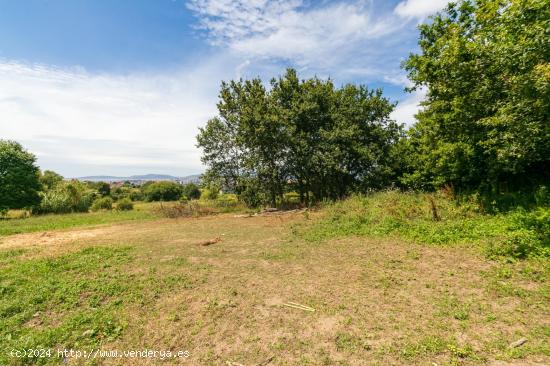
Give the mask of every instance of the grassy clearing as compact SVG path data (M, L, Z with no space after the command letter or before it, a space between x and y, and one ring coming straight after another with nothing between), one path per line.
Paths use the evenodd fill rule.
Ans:
M389 191L366 196L356 196L350 199L327 205L322 212L322 218L301 231L302 235L310 241L316 241L353 235L376 237L394 237L432 245L456 245L481 247L490 257L507 257L524 258L530 256L550 257L550 209L541 207L531 212L520 211L494 215L482 214L476 205L461 205L439 194L435 195L408 193L401 193L397 191Z
M0 236L4 236L22 233L72 228L117 223L126 221L145 220L153 219L158 217L151 211L155 204L151 203L138 203L133 211L106 211L87 213L76 213L53 215L54 214L44 215L39 215L23 218L10 218L0 220Z
M112 224L131 221L142 221L161 218L194 217L224 213L247 211L245 207L229 195L224 195L218 200L200 200L183 203L177 202L163 202L135 203L133 211L104 211L85 213L81 213L37 215L27 217L23 211L10 212L7 219L0 219L0 237L9 235L34 232Z
M158 297L167 292L182 288L192 288L194 279L204 276L202 269L183 260L177 260L169 264L174 269L170 272L158 271L152 268L142 272L133 268L137 263L134 247L122 245L114 248L97 246L88 247L69 254L46 258L19 259L25 254L25 250L14 250L2 252L0 262L2 273L0 289L0 327L2 336L1 349L6 350L21 349L55 349L61 346L65 349L90 349L115 340L120 336L129 320L124 313L124 308L132 305L146 308L152 306ZM56 364L62 361L59 357L10 359L4 352L0 357L0 364Z
M547 259L540 257L511 261L493 261L480 254L476 245L430 245L378 235L343 235L339 232L317 237L322 224L332 215L333 207L319 213L248 217L230 214L205 217L141 221L126 225L117 225L87 230L53 232L47 237L36 234L0 238L0 365L61 364L60 358L20 359L8 355L10 349L49 347L80 350L97 347L103 350L188 350L191 358L184 362L193 365L221 365L229 361L253 366L271 360L269 365L339 365L394 364L479 365L502 361L517 364L550 364L550 266ZM73 364L146 365L160 363L151 359L101 359L93 361L70 359ZM315 313L283 306L290 301L314 307ZM221 238L218 243L206 247L197 244L211 238ZM529 341L514 349L508 345L522 337ZM165 364L182 364L182 360L164 360ZM33 237L46 242L36 247ZM441 217L446 220L445 209L441 207Z

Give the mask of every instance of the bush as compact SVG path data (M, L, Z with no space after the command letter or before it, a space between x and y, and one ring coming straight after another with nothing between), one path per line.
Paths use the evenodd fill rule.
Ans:
M44 187L44 191L50 190L56 187L59 183L63 182L64 178L60 175L55 172L50 170L45 170L40 176L40 182Z
M215 200L218 196L220 191L220 187L214 184L211 184L202 190L201 198L208 200Z
M256 187L252 185L248 185L241 193L238 198L245 203L247 207L252 208L256 208L260 206L262 204L263 200L262 194L261 194L259 189Z
M544 257L550 257L550 208L546 207L540 207L532 211L527 211L520 209L508 215L510 233L506 239L490 247L488 251L489 256L494 257L506 256L520 259L539 256Z
M182 186L177 183L168 181L162 181L149 184L144 188L144 194L147 201L176 201L181 197L182 193Z
M134 205L132 201L128 198L123 198L117 202L116 209L119 211L129 211L134 209Z
M199 188L196 184L192 183L191 183L184 185L182 190L183 194L186 198L190 200L199 199L201 196L201 192Z
M69 182L62 182L58 184L52 189L46 192L41 193L42 199L40 204L32 209L33 214L42 214L51 213L58 214L74 212L88 212L93 201L96 195L94 191L90 189L83 183L76 181Z
M529 230L524 229L511 232L505 240L494 243L489 246L487 250L487 254L490 258L505 257L509 257L519 259L523 259L532 256L536 256L544 253L540 253L541 248L540 246L540 242L535 233Z
M99 182L97 185L97 189L100 195L104 197L109 196L111 192L110 184L106 182Z
M113 202L112 198L108 197L102 197L97 199L93 202L92 207L91 206L92 211L107 210L112 210L113 206Z
M142 201L144 198L144 196L142 192L139 188L132 188L129 193L129 198L133 201Z
M328 204L324 209L322 219L312 225L306 226L302 234L306 239L314 241L353 235L382 236L396 236L421 243L433 245L478 245L490 258L505 257L520 259L530 257L550 257L550 208L540 207L531 211L520 209L511 212L494 215L483 214L469 205L463 206L453 200L437 194L413 193L403 193L396 191L386 191L363 196L354 196L346 200ZM439 220L434 219L434 209Z
M113 200L118 201L124 198L128 198L130 194L130 188L124 187L118 187L116 188L111 190L110 195Z
M185 202L181 202L174 204L170 204L161 206L155 209L155 212L159 215L169 218L188 217L196 217L210 215L215 212L210 207L202 206L196 201Z
M72 206L70 198L68 194L64 191L60 189L55 189L41 194L42 198L40 205L34 209L33 208L33 213L38 214L54 213L55 214L68 213L72 212Z
M40 203L40 196L39 192L42 187L39 181L39 170L35 163L36 159L34 155L28 152L18 143L14 141L8 141L0 139L0 211L4 212L10 209L18 209L31 207Z
M288 192L283 195L283 197L285 202L292 203L300 203L300 197L299 193L295 192Z
M215 201L215 205L222 208L236 207L238 203L237 195L233 194L222 194L217 197Z

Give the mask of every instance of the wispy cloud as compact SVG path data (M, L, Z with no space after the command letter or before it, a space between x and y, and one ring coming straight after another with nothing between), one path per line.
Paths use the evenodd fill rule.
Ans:
M194 149L197 127L216 114L215 105L220 79L236 77L231 71L222 71L232 60L216 58L216 60L168 74L146 75L135 74L126 76L89 74L80 69L59 69L51 67L13 62L0 62L0 107L0 136L25 142L28 148L37 153L40 163L48 168L54 168L69 176L79 175L119 173L124 169L130 173L150 172L150 168L155 166L167 173L178 174L193 173L202 170L198 150Z
M239 72L259 69L258 64L264 66L278 61L295 66L306 76L314 74L323 77L329 76L340 82L357 81L373 84L384 83L405 87L409 82L400 69L400 63L416 44L415 27L417 22L445 7L448 0L405 0L383 11L377 2L365 0L355 0L324 2L314 2L302 0L189 0L187 5L194 13L198 20L198 27L213 45L228 50L247 60L240 65ZM402 99L392 116L400 122L411 126L424 93L417 92Z
M375 17L371 2L363 1L324 3L316 7L306 6L301 0L284 0L274 1L260 0L252 1L240 0L236 1L222 0L192 0L187 4L199 20L199 27L207 33L208 38L212 44L227 47L236 52L247 57L265 59L278 58L288 60L302 67L312 67L319 69L340 66L341 62L353 55L361 54L365 43L380 39L403 26L403 22L395 17Z
M265 79L281 73L286 65L296 67L302 77L332 77L337 83L354 82L391 86L401 102L392 116L400 122L411 125L424 94L420 91L401 99L396 91L407 83L399 66L401 61L416 44L415 25L420 20L445 6L446 0L404 0L395 6L369 0L325 1L297 0L189 0L186 5L195 15L202 35L214 46L209 55L196 55L195 64L183 65L177 70L138 73L134 72L126 75L91 73L82 68L63 68L0 59L0 138L17 139L38 155L40 165L44 168L57 170L67 176L99 174L125 175L154 172L181 175L201 171L199 152L195 147L196 129L215 113L220 80L259 76Z
M395 13L401 17L420 18L424 18L437 12L443 9L448 4L449 0L405 0L398 4L395 9Z
M420 103L424 100L426 95L426 90L420 89L415 91L405 99L398 103L394 111L391 115L391 119L392 118L408 127L411 127L415 121L415 115L420 111L421 107Z

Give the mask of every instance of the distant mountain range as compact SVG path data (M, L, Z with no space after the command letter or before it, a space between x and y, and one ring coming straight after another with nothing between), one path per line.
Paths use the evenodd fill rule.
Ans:
M126 177L114 176L88 176L75 178L82 181L102 181L106 182L121 181L159 181L163 180L174 181L178 181L182 183L198 183L200 180L200 174L186 176L182 177L178 177L170 175L156 174L148 174L144 175L134 175Z

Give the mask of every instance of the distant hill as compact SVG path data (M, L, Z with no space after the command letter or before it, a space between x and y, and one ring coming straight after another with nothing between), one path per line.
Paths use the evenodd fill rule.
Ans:
M181 177L177 180L181 181L179 182L184 184L191 183L196 183L196 184L200 183L200 180L201 174L197 174L195 175L191 175L183 177Z
M158 174L148 174L144 175L134 175L125 177L117 176L87 176L75 178L82 181L102 181L106 182L129 181L162 181L160 180L178 181L182 183L198 183L200 180L200 174L186 176L182 177L178 177L170 175Z

